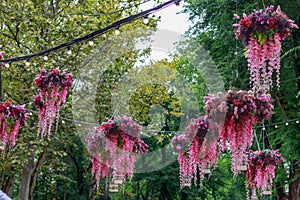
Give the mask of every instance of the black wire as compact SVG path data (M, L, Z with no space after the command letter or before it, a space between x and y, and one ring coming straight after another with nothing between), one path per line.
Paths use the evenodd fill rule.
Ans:
M171 0L169 1L161 4L155 7L141 12L134 15L130 16L111 24L102 29L100 29L89 34L75 39L61 44L55 47L36 53L24 56L22 56L14 58L1 60L1 62L6 63L10 63L22 60L28 60L34 57L43 56L43 55L47 55L51 52L56 51L63 48L66 48L74 44L84 41L89 40L98 35L103 34L112 29L119 28L121 25L126 24L140 18L145 17L156 12L169 6L173 4L178 5L181 0Z

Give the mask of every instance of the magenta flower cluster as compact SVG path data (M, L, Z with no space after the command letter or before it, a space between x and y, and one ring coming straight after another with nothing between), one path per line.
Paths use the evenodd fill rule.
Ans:
M274 34L277 32L281 40L285 39L290 33L290 28L299 28L286 14L282 13L279 5L275 12L273 4L271 6L267 8L263 11L257 11L249 15L243 14L243 18L236 24L234 24L235 28L234 31L237 38L242 40L246 47L251 37L257 38L260 41L259 37L265 37L263 39L269 38L273 38ZM234 15L237 19L241 19L237 14Z
M39 124L38 135L40 134L43 139L47 133L49 137L50 136L53 123L56 117L56 129L57 131L59 116L60 106L65 103L68 91L71 87L73 78L71 73L67 73L67 69L62 71L58 68L52 68L50 72L48 72L44 69L40 69L40 73L34 80L35 84L39 89L39 95L34 97L33 101L35 106L39 109Z
M279 6L275 12L272 5L264 11L258 11L249 15L243 14L243 18L236 24L234 24L235 28L234 31L237 39L241 39L246 48L246 55L248 62L248 67L250 74L250 81L253 93L266 93L272 89L273 82L272 77L274 72L277 72L276 79L277 89L280 89L280 60L281 40L284 40L290 33L290 28L298 28L298 26L281 11ZM235 14L235 18L239 19L239 16Z
M146 153L148 146L144 141L140 139L142 127L136 122L131 118L126 116L122 117L116 116L113 120L109 119L94 130L86 139L88 146L88 150L92 155L92 172L96 177L98 184L101 176L106 177L110 176L110 169L112 168L114 175L120 177L125 181L127 174L131 179L133 175L133 169L136 158L136 154Z
M205 97L206 102L205 107L207 115L210 119L214 120L218 125L218 129L222 147L222 150L225 151L227 146L227 140L229 145L232 156L232 170L235 175L239 172L237 170L240 160L243 160L244 153L248 147L252 145L252 132L253 124L258 122L262 122L270 118L272 114L273 105L271 103L271 99L269 95L264 94L260 96L255 96L250 92L240 90L236 92L229 90L225 95L221 93L214 95L209 95ZM223 115L223 118L219 117Z
M218 138L214 131L215 130L212 124L208 122L208 120L205 116L204 120L203 118L192 119L190 124L186 128L184 132L180 135L175 136L172 141L172 147L174 151L178 152L178 161L180 165L180 184L181 188L186 186L191 187L192 183L197 184L197 172L199 172L200 182L204 179L204 171L213 167L217 164L217 156L218 158L217 149L217 144Z
M15 145L18 132L20 128L21 127L25 125L25 122L28 116L27 113L26 109L22 106L18 105L14 106L11 102L7 101L5 103L1 104L0 105L0 139L2 151L4 151L7 145L10 144L13 146Z
M246 153L247 160L248 166L246 173L246 177L247 181L246 186L250 187L252 190L252 198L256 198L256 189L260 189L262 192L268 190L272 189L272 183L273 179L275 176L275 169L279 164L280 163L284 162L284 159L278 150L273 150L265 149L267 150L259 151L254 151L250 150L250 151Z

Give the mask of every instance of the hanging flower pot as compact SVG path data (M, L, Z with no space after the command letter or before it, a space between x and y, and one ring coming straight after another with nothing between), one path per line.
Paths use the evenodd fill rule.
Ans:
M270 193L272 186L273 180L275 176L275 170L278 166L280 162L284 162L284 159L278 150L270 150L266 149L268 150L258 151L251 151L247 152L247 159L249 167L248 168L246 172L246 186L251 188L252 190L252 198L256 198L256 189L258 189L265 195Z
M224 152L227 148L226 144L228 140L229 148L232 154L232 170L236 176L239 170L237 166L240 166L240 161L244 159L244 154L248 147L252 145L252 129L254 123L261 122L267 119L271 116L273 107L271 103L271 99L269 95L264 94L258 97L256 97L250 92L240 90L236 92L229 90L225 95L221 94L215 95L209 95L205 97L206 102L205 106L206 112L209 118L216 121L218 125L218 129L220 137L222 149ZM218 116L224 116L223 120Z
M18 105L14 106L11 102L7 101L5 103L1 103L0 106L0 148L3 152L9 143L12 147L15 146L17 136L20 128L23 127L28 116L27 115L26 109L22 106Z
M58 125L60 106L64 104L66 100L68 89L70 89L72 85L72 74L66 72L68 71L66 70L61 71L59 68L53 68L49 73L44 69L40 69L40 73L34 80L35 84L39 89L39 95L34 97L33 101L35 105L39 110L39 124L38 135L41 135L42 140L47 134L50 136L53 123L56 117L56 127L55 132L57 131Z
M109 187L109 192L113 193L117 193L118 191L119 185L115 184L110 184Z
M280 60L281 40L284 40L290 33L290 28L298 28L298 26L282 12L279 6L275 12L274 7L272 5L263 11L257 11L249 15L243 14L243 18L236 24L234 24L235 28L234 31L237 39L241 39L246 48L246 56L248 60L248 68L250 72L250 81L252 84L252 90L256 93L260 92L265 93L269 91L272 87L272 76L275 71L277 74L277 87L279 90L280 74ZM235 14L236 19L241 18Z
M146 153L148 145L144 141L140 139L142 127L135 122L132 118L128 117L119 117L115 116L114 120L108 120L95 129L86 139L88 146L88 150L92 155L92 172L96 177L98 184L101 176L109 178L108 177L110 174L109 168L113 170L113 180L114 184L123 184L126 180L126 175L128 175L131 179L133 175L133 169L136 158L136 154Z
M180 165L180 187L182 188L186 186L191 187L193 181L197 185L197 171L199 171L200 179L200 183L204 178L204 174L210 174L210 168L215 166L217 163L217 156L218 154L217 149L217 145L218 137L212 124L208 123L207 119L196 118L198 119L192 119L191 123L187 126L185 130L181 135L177 135L173 138L172 143L172 147L174 151L178 153L178 161Z

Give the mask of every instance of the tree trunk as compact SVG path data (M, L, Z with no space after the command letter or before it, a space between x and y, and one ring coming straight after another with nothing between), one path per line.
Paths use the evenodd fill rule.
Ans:
M18 200L28 200L29 194L29 188L31 177L34 167L34 152L31 152L30 156L29 154L28 162L23 165L21 177L21 181L19 189L19 193Z
M95 200L95 196L96 190L95 191L96 186L96 182L94 177L92 175L90 179L89 194L89 198L87 199L91 200Z
M33 198L33 193L36 182L36 181L38 174L39 171L42 164L42 161L45 156L45 154L48 148L48 146L46 146L43 148L43 152L40 155L38 159L33 172L30 180L29 191L29 198L27 199L32 200Z
M5 185L2 187L2 191L7 194L7 196L11 197L12 198L13 189L14 185L15 178L15 174L11 174L6 181ZM13 172L13 169L12 170Z
M181 200L187 200L188 195L186 194L188 193L182 192L181 195Z
M292 165L292 167L290 171L290 179L293 179L294 177L298 177L298 178L290 183L289 188L289 200L299 200L300 198L300 167L299 165L294 163L294 165Z
M164 199L171 200L172 199L167 187L166 183L162 183L161 192L161 198L159 199Z

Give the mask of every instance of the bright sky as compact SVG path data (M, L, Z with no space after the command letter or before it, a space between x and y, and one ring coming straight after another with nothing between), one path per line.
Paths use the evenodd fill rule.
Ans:
M160 22L158 22L158 30L153 37L151 60L157 60L169 57L168 56L168 52L172 52L173 47L173 43L179 41L181 35L183 35L185 31L187 31L190 24L188 20L188 14L182 13L178 13L183 10L183 2L181 2L179 6L173 5L170 6L155 13L155 16L160 16L161 18ZM155 6L153 2L149 2L142 5L140 8L144 10L152 8Z

